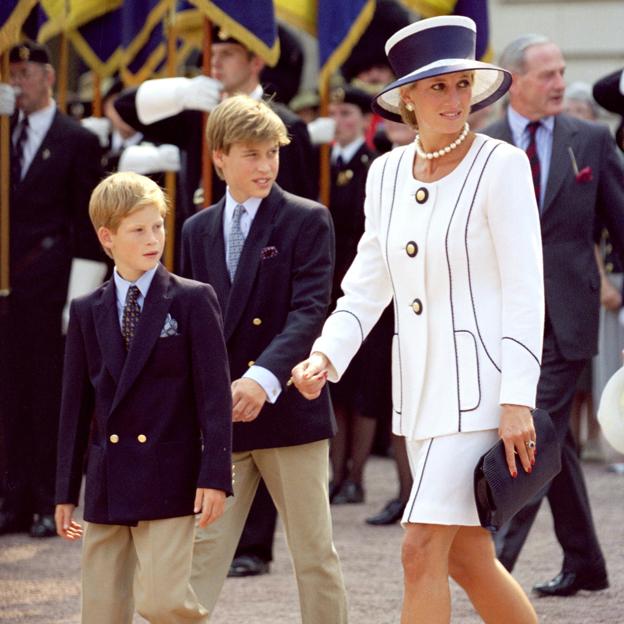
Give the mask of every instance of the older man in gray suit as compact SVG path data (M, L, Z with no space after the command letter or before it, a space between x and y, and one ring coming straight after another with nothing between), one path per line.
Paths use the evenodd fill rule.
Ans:
M570 410L577 379L589 359L596 353L599 315L599 276L594 255L594 221L598 215L606 225L621 257L624 250L624 172L607 127L562 115L565 63L561 50L544 36L528 35L515 39L504 51L499 63L513 74L509 105L504 118L485 129L485 133L524 148L530 160L541 220L546 302L546 319L541 378L538 386L537 405L550 413L562 447L562 470L545 492L520 512L497 538L499 560L511 571L535 518L543 496L547 496L553 516L555 532L564 554L562 570L553 580L533 586L534 591L543 596L569 596L580 590L600 590L609 586L604 558L596 535L583 475L569 426Z

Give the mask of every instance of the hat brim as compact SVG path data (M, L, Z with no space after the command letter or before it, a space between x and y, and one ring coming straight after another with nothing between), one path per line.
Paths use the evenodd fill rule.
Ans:
M475 71L475 77L472 89L471 112L479 110L495 102L506 93L511 84L511 74L499 67L484 62L466 59L447 60L440 64L436 63L400 78L386 86L374 99L372 103L372 110L384 118L402 123L399 107L400 99L400 88L424 79L456 72Z
M601 397L597 415L603 434L611 446L619 452L624 453L624 366L617 371L613 375L606 384Z

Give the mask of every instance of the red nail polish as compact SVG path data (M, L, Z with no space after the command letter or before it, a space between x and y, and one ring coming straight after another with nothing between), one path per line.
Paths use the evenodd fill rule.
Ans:
M526 472L530 474L532 472L532 468L530 465Z
M534 466L535 464L535 459L534 457L531 461L531 466Z
M517 476L517 472L515 471L514 470L511 474L512 478L514 478L514 480Z

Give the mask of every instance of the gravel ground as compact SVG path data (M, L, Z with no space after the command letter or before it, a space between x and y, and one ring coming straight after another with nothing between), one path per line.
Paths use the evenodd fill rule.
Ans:
M360 624L394 624L399 622L402 585L399 557L402 530L399 526L369 527L362 520L378 510L394 493L394 470L391 460L374 457L368 462L366 474L367 502L363 505L333 506L335 540L342 562L350 600L350 622ZM55 539L36 540L23 535L0 536L0 622L4 624L75 624L79 622L79 568L80 546ZM611 587L603 592L582 592L573 597L534 599L541 623L582 624L624 624L624 477L607 472L604 464L585 464L585 470L596 522L609 567ZM296 589L283 536L280 530L276 540L275 558L269 575L250 579L228 579L211 620L215 624L242 622L249 624L295 624L299 621ZM561 555L553 533L549 509L544 505L516 568L516 577L527 591L534 582L550 579L559 571ZM480 621L459 588L453 586L453 624L475 624ZM145 622L137 616L134 624Z

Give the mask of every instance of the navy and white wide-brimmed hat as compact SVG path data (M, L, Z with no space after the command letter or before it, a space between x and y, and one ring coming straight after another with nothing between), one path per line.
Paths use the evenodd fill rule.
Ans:
M493 103L507 91L511 83L511 74L497 66L475 60L476 36L476 24L472 19L461 16L441 16L421 20L399 30L386 42L385 50L390 64L398 79L387 86L375 98L372 104L373 110L384 118L400 122L402 121L399 110L400 96L400 88L422 79L460 71L475 71L472 90L471 111L476 111Z

